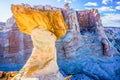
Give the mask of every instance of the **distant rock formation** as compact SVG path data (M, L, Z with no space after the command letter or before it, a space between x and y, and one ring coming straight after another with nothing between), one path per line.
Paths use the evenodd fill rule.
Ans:
M4 22L0 22L0 31L2 31L4 26L5 26L5 23Z
M118 27L105 27L104 30L105 28L105 32L109 40L120 54L120 28Z
M6 23L5 27L7 27L9 26L9 30L8 27L7 29L0 32L0 66L1 64L0 69L2 69L4 71L10 71L11 69L15 70L19 70L22 66L27 60L31 53L33 47L31 39L29 35L24 34L19 31L17 26L16 25L15 21L13 17L12 17L8 19ZM13 65L16 64L21 65L19 66ZM10 65L12 66L8 68L9 65ZM16 66L16 68L14 67Z
M34 9L41 10L61 10L65 21L68 26L68 30L65 36L64 36L60 39L56 41L57 57L58 64L60 71L65 77L70 75L71 80L81 79L84 80L94 80L92 79L99 80L119 80L120 78L120 66L119 61L120 63L119 50L119 40L120 40L118 36L119 34L119 32L116 33L112 32L113 28L111 29L105 28L105 31L102 25L98 11L95 9L88 10L82 11L75 11L72 9L70 9L68 3L66 6L65 8L66 9L53 7L49 5L44 6L40 5L39 5L32 7ZM24 41L19 44L23 44L24 48L27 42L27 45L29 45L29 49L24 49L24 51L22 55L22 58L26 58L26 51L30 56L32 48L32 43L29 37L29 36L24 34L24 35L26 39L25 43L23 43ZM1 44L2 44L1 53L2 55L0 59L6 59L4 63L10 62L15 63L14 61L11 61L7 60L7 57L2 57L7 55L4 53L5 44L3 43L0 43ZM19 51L21 51L21 49L16 48L17 51L15 51L19 53L13 53L18 55L12 55L19 59L21 58ZM3 41L3 39L7 40L6 37L9 36L8 33L5 32L3 37L2 33L1 34L2 38L4 38L0 40ZM18 36L21 37L17 40L19 41L19 39L23 39L22 36ZM9 59L12 60L16 59L13 57ZM25 5L23 6L30 7L30 5L29 5ZM19 63L24 63L23 61L19 61ZM12 56L10 53L9 57ZM17 34L19 33L14 33L14 32L12 33ZM18 47L20 48L22 46ZM116 36L117 33L117 38Z
M112 57L113 55L113 54L117 53L117 52L112 44L111 44L106 35L104 29L102 25L98 11L95 9L88 10L84 11L76 11L69 9L67 10L63 10L63 15L66 22L68 26L68 31L66 35L62 38L56 42L57 52L58 56L58 63L61 73L63 73L65 77L66 76L70 75L81 74L78 76L85 76L85 79L83 80L92 79L96 79L94 80L102 79L107 80L105 79L110 79L110 80L115 79L116 74L115 74L111 72L105 73L107 68L103 67L111 64L109 63L113 63L112 66L116 67L113 62L111 62L107 56ZM114 71L117 70L112 67L109 66L110 69ZM74 80L78 78L83 79L79 77L75 78L75 76L74 75L72 78ZM118 61L115 61L115 64L118 64ZM110 75L113 75L112 79ZM102 63L106 63L106 65L104 64ZM102 66L102 68L100 67L98 66ZM119 69L118 68L118 67L115 68ZM119 64L118 66L120 67Z

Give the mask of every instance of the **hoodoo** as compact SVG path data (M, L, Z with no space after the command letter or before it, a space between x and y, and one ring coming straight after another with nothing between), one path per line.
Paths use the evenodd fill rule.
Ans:
M67 31L67 27L62 16L62 15L61 11L45 11L47 10L42 11L38 10L40 11L31 8L18 5L12 5L12 9L14 17L18 26L20 30L20 31L25 33L30 34L32 39L34 48L33 49L32 53L30 57L22 69L21 69L19 74L12 79L13 80L17 80L21 79L22 80L29 79L46 80L63 80L63 78L59 71L56 60L56 54L55 41L63 36L64 36ZM53 69L55 70L52 70Z

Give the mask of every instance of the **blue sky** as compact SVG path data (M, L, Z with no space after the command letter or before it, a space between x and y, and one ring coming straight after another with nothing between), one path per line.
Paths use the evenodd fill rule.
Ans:
M10 10L11 4L18 4L25 3L29 4L33 6L34 5L44 5L48 4L56 7L63 7L64 4L68 2L69 4L70 2L70 7L76 10L81 10L95 8L99 10L101 17L102 22L104 26L113 26L120 27L120 0L0 0L0 22L5 22L11 15L12 17L11 8Z

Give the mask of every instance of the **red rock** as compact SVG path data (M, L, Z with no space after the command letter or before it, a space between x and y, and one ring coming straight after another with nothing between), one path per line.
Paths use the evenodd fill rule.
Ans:
M92 10L80 11L77 12L78 16L78 20L80 27L85 27L85 28L89 27L93 27L97 26L96 21L97 23L100 19L100 17L97 9L90 9Z

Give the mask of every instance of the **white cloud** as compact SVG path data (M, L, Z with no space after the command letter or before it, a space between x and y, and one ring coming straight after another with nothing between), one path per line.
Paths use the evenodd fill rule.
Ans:
M87 2L87 3L83 5L85 6L95 6L99 5L95 2Z
M71 3L76 0L64 0L65 3Z
M63 0L65 3L71 3L76 0ZM57 2L61 2L62 0L57 0Z
M102 12L105 11L103 12L113 11L117 11L111 7L104 6L100 8L97 9L101 12Z
M103 5L104 4L109 4L107 3L112 2L112 0L102 0Z
M118 2L115 3L119 5L120 5L120 1Z
M101 17L103 25L103 26L107 26L120 27L120 14L105 14L105 15Z
M120 6L116 6L116 9L119 10L120 10Z

